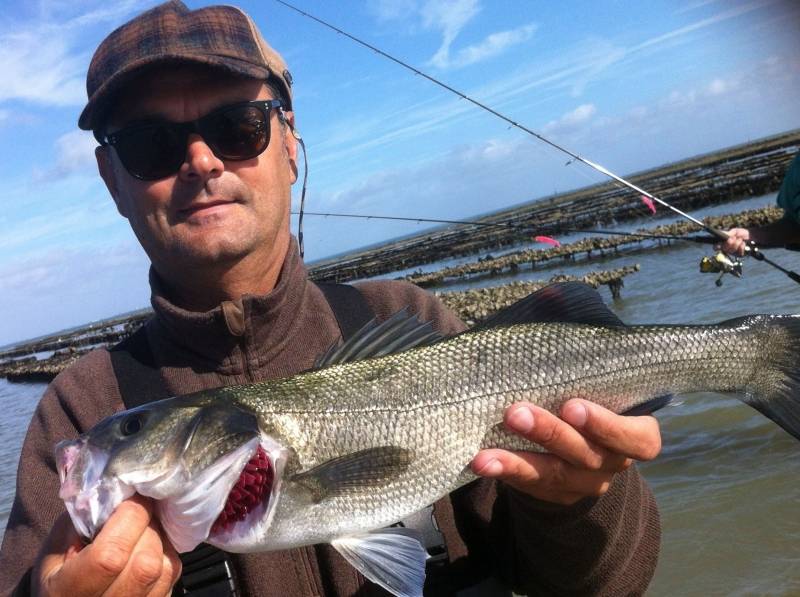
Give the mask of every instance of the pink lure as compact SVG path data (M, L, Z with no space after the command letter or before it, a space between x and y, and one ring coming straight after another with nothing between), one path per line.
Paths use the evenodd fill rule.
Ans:
M534 239L535 242L543 243L551 245L555 247L560 247L561 243L557 240L547 236L535 236Z

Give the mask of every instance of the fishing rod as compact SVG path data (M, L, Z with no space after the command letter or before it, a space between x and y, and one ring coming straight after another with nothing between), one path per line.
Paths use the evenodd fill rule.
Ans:
M603 166L588 159L570 150L485 104L475 99L430 75L347 32L303 10L284 0L273 0L306 18L312 20L393 62L487 112L559 151L569 156L572 160L567 164L577 161L610 178L619 184L638 193L651 206L650 202L655 202L699 226L720 241L725 241L729 239L728 233L707 224L632 183ZM763 255L756 244L751 241L746 247L746 253L786 274L794 281L800 284L800 275L784 268Z

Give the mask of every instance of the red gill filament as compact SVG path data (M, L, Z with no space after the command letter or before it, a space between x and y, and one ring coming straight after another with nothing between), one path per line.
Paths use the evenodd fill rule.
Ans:
M263 502L268 500L274 477L274 472L268 456L261 446L258 446L256 453L245 466L238 481L231 491L226 501L224 508L212 526L211 533L215 534L226 530L246 517L248 513Z

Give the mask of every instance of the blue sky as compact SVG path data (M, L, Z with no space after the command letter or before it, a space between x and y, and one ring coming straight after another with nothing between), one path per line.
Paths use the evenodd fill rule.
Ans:
M581 1L485 0L296 0L298 5L439 78L621 175L800 126L800 3L762 0ZM77 129L76 120L85 100L84 77L94 48L109 31L156 2L137 0L31 0L6 2L0 28L0 53L4 58L4 76L0 82L0 169L4 190L0 226L0 345L148 305L147 260L96 174L92 136ZM564 156L404 69L270 0L245 0L238 4L251 14L270 43L285 56L294 77L296 119L308 146L309 172L308 209L419 217L464 218L603 180L580 165L565 166ZM311 260L421 229L419 225L308 218L306 222L306 255ZM187 0L192 9L211 3Z

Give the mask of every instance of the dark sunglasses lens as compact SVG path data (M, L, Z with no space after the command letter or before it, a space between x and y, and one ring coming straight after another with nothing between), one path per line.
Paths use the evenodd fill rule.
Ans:
M203 120L201 133L206 141L211 144L212 148L220 158L232 160L246 160L255 157L264 151L269 143L270 129L268 116L260 106L246 105L233 107L211 114Z
M165 125L155 125L127 131L118 140L115 144L115 148L123 164L130 174L138 178L146 180L155 180L169 176L178 171L185 158L187 145L187 135L176 128Z

